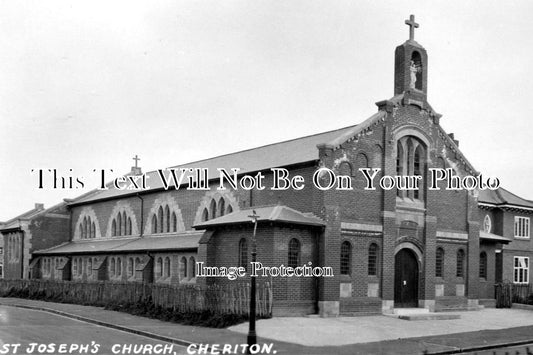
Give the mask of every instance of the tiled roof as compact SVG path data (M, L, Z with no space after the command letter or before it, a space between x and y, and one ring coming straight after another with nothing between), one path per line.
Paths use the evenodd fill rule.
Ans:
M204 222L198 224L192 227L199 229L206 229L216 226L232 224L252 223L252 219L249 216L253 214L253 210L259 217L258 222L264 221L288 223L294 224L314 226L323 226L326 224L320 218L308 213L303 213L283 205L274 205L276 206L255 207L238 211Z
M504 207L511 207L520 208L533 209L533 202L522 198L512 193L505 189L500 187L496 190L480 190L478 198L479 203L497 206Z
M180 250L193 249L198 247L198 242L205 232L203 231L190 231L175 234L160 236L130 237L129 238L121 237L104 240L93 239L72 241L44 250L35 251L34 254L39 255L81 254L82 253L98 253L103 252L107 253L135 251Z
M239 168L239 174L254 172L276 167L281 167L318 160L318 152L317 145L324 144L338 144L338 141L357 133L357 125L286 141L263 146L247 150L189 163L171 167L171 169L190 168L207 168L209 172L209 179L218 177L218 168L224 168L228 170L232 168ZM107 190L95 190L79 197L72 202L73 205L103 199L118 197L133 193L132 190L118 190L111 187ZM163 185L156 170L146 173L148 177L147 183L151 189L162 189ZM366 122L378 119L383 113L379 112L370 118Z
M20 227L19 220L27 220L38 216L44 213L56 212L62 208L66 205L64 202L62 202L49 208L45 209L42 204L37 204L36 207L13 218L5 222L0 223L0 230L5 230Z

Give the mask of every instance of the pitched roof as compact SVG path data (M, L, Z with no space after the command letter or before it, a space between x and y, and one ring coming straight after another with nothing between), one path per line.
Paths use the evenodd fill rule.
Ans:
M533 202L522 198L512 193L505 189L500 187L496 190L480 190L478 198L478 203L483 205L487 205L497 207L508 207L512 208L533 209Z
M255 212L258 217L258 222L266 221L314 226L323 226L326 224L321 219L310 213L304 213L283 205L276 205L274 206L254 207L234 212L193 226L195 229L205 229L217 226L232 224L252 223L250 216Z
M318 160L318 152L317 145L333 143L338 144L339 139L344 139L358 133L358 126L361 130L364 125L354 125L335 130L254 148L207 159L171 167L168 169L195 168L207 168L209 173L208 179L218 178L218 168L223 168L229 170L233 168L239 168L239 174L254 172L276 167L281 167ZM113 198L135 193L131 190L118 190L109 186L109 190L94 190L79 197L70 203L73 205L109 198ZM151 190L163 188L163 184L156 170L146 173L148 177L147 183ZM378 119L385 113L379 112L364 122L365 124Z
M508 243L512 241L511 239L498 235L491 233L486 232L482 230L480 230L480 239L496 242L503 243Z
M35 251L34 254L39 255L82 254L80 253L103 253L144 251L171 250L180 250L193 249L198 247L198 242L205 232L203 231L188 231L164 236L124 237L104 240L92 239L78 240L65 243L48 249Z

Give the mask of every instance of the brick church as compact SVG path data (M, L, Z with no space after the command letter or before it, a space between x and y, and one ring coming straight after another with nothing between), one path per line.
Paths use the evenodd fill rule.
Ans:
M512 234L516 221L505 215L520 210L520 233L529 240L529 215L533 210L533 202L517 198L506 204L501 191L480 191L429 189L429 168L449 168L458 176L477 175L476 171L459 149L459 143L439 126L441 115L432 108L427 99L428 79L428 57L425 49L414 40L414 28L419 26L410 18L410 38L395 49L394 97L376 103L378 112L362 122L352 126L191 163L174 168L206 168L209 173L209 190L165 189L156 172L148 172L151 189L144 191L120 190L95 190L66 203L71 222L67 232L61 232L62 240L27 252L26 263L18 272L24 277L69 280L137 281L172 284L206 284L234 282L225 278L197 277L195 264L202 261L205 266L249 266L253 225L249 217L254 211L258 215L257 234L257 259L265 266L323 266L333 268L334 277L271 277L274 315L318 313L323 316L390 312L399 307L418 307L437 310L453 306L474 309L494 298L493 284L514 261L502 257L504 248L514 239L505 236L504 229ZM319 189L308 182L302 190L218 189L218 168L240 168L239 174L264 174L266 186L272 186L272 168L284 168L310 182L317 169L326 167L336 174L350 177L352 190ZM361 168L380 169L376 177L400 175L420 176L420 187L414 190L386 189L366 190ZM522 282L529 282L529 256L526 252L527 268L522 261ZM11 226L6 232L24 236L22 232ZM142 174L137 167L130 174Z

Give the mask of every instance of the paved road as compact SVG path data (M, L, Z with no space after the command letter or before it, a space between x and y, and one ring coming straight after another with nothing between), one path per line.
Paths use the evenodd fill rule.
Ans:
M0 354L109 354L157 353L162 354L186 354L186 347L167 343L128 333L91 324L44 312L34 310L0 306ZM65 344L62 349L60 344Z

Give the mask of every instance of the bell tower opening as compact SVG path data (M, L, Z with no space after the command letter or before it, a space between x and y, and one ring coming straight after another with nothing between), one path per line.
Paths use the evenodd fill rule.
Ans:
M411 15L409 20L404 21L409 27L409 39L401 45L396 48L395 55L395 89L394 94L398 95L408 91L421 95L423 99L427 93L427 54L425 49L418 43L414 39L414 30L420 26L414 20L414 15Z

